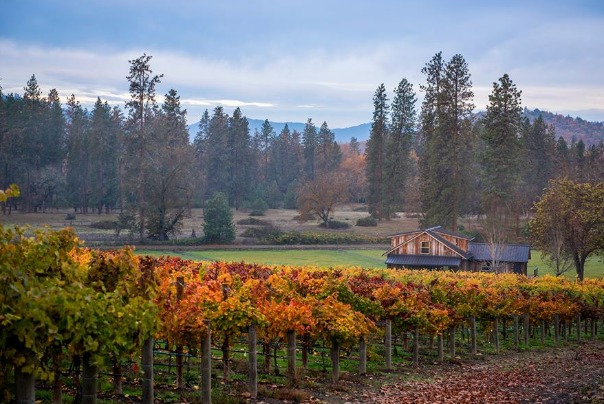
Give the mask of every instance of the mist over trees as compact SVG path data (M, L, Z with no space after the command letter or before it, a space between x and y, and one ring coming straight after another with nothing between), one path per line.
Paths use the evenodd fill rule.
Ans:
M426 81L416 86L424 97L420 106L413 85L403 78L389 96L384 84L379 85L373 97L373 116L369 141L365 144L352 137L349 144L338 144L327 122L317 125L310 117L301 133L286 126L277 134L267 118L260 129L251 134L248 120L239 107L230 116L220 105L198 118L198 132L191 143L187 129L187 115L176 89L169 90L160 106L154 89L165 78L152 72L150 55L131 60L126 82L131 96L122 109L98 98L89 111L72 94L63 105L55 88L44 95L34 74L26 83L22 94L3 94L0 87L0 190L18 183L22 194L1 204L4 214L14 211L42 212L52 208L69 207L82 214L120 212L120 220L138 237L166 240L179 232L182 221L192 207L202 207L219 192L234 210L262 206L315 212L327 225L339 203L364 203L373 217L387 221L397 212L405 211L419 215L422 226L439 226L458 231L458 219L466 215L483 215L509 225L531 209L551 179L566 177L579 182L602 182L604 177L604 144L586 145L582 139L567 141L539 116L529 121L521 103L521 91L506 73L494 82L485 114L475 114L470 67L461 55L455 55L447 61L440 51L421 69ZM312 201L312 194L323 197L319 204Z

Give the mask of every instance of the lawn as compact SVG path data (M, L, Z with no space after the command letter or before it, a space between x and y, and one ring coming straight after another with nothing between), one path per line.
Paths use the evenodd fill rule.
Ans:
M254 250L237 249L223 250L177 251L164 251L137 249L137 254L157 256L165 255L178 256L184 259L215 261L241 261L271 265L314 265L322 267L345 266L358 266L368 268L384 268L385 258L381 255L386 251L382 249L368 250L358 249L318 250L288 250L284 249Z
M321 267L346 266L358 266L366 268L384 268L385 257L381 255L386 251L381 249L300 250L290 249L248 250L244 249L183 251L164 251L140 249L136 253L143 255L159 256L164 255L178 256L185 259L215 261L241 261L271 265L315 265ZM538 275L542 276L546 274L554 275L554 270L543 261L540 251L531 251L531 258L528 264L528 274L533 275L534 269L538 267ZM585 276L599 278L604 277L604 259L599 256L594 256L586 262ZM576 274L574 268L563 275L573 280Z

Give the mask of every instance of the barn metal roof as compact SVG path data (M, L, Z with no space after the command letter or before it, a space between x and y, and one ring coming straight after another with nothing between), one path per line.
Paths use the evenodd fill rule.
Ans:
M499 250L497 254L499 256L498 261L505 262L528 262L530 258L530 246L522 244L503 244L498 246ZM469 251L472 255L474 261L491 261L492 259L491 249L489 248L489 244L483 243L471 243L469 245Z
M447 267L459 267L462 259L458 257L448 256L413 255L407 255L391 254L387 256L386 264L410 267L426 268Z

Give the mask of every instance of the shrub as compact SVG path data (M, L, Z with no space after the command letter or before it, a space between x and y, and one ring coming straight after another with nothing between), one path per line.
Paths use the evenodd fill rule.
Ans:
M263 216L268 209L269 207L267 203L262 199L261 198L257 198L248 205L248 207L251 211L249 216Z
M91 228L107 230L114 230L118 228L119 224L117 221L105 220L102 221L94 222L90 224Z
M313 245L336 244L340 245L345 244L387 244L388 240L386 239L351 233L338 233L316 232L280 232L269 235L265 240L267 243L279 245L292 245L296 244L307 245Z
M271 226L270 222L263 220L251 217L247 218L245 218L238 221L237 224L240 225L250 225L267 226Z
M350 224L346 222L333 220L329 220L326 227L325 223L322 223L318 226L320 227L332 229L346 229L350 227Z
M205 210L203 227L205 243L230 243L236 239L235 228L233 221L233 216L226 197L223 193L218 192L214 194L212 198L207 203Z
M365 227L374 227L378 225L378 223L377 219L371 216L360 218L356 221L356 226Z

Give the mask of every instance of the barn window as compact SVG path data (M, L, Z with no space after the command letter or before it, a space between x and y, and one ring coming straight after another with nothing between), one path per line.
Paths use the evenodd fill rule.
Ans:
M420 247L420 253L423 254L429 254L430 252L430 242L428 241L422 241Z

